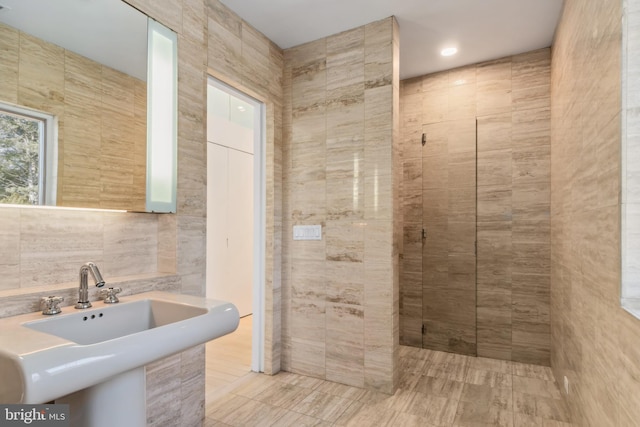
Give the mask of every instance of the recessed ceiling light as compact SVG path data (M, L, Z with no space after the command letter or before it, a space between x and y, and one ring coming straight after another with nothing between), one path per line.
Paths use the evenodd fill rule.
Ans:
M442 50L441 53L442 56L451 56L457 53L458 49L454 47L450 47Z
M242 112L246 111L246 108L243 106L238 106L237 109Z

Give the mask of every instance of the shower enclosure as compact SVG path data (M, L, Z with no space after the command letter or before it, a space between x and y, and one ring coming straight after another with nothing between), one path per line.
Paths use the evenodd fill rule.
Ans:
M550 116L550 53L547 48L532 52L406 80L401 83L401 155L404 175L400 191L403 198L400 297L400 344L443 351L548 365L550 356Z
M408 305L404 320L413 324L410 334L405 334L405 344L437 350L476 355L476 123L474 119L464 119L427 124L423 126L422 138L412 143L420 145L420 149L413 151L414 157L404 161L404 206L405 242L403 262L403 292L412 294L410 300L415 306Z

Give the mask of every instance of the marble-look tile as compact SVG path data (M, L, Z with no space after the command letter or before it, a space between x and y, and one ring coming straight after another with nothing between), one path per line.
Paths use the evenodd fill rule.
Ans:
M456 84L450 85L448 92L448 108L446 116L447 120L457 120L467 118L474 119L477 115L476 107L477 108L475 96L476 92L476 84L466 83L464 84ZM462 81L466 81L466 79L459 79Z
M477 150L479 154L484 151L510 149L512 148L512 113L507 113L491 115L477 118Z
M229 31L228 25L226 26L220 23L227 20L217 18L219 15L209 13L208 34L209 41L208 64L218 72L228 76L234 76L236 65L240 63L241 59L242 42L240 34ZM222 7L226 9L219 1L214 1Z
M453 87L463 85L475 85L477 82L477 67L474 63L474 65L464 66L450 70L445 74L448 74L448 83L449 87Z
M364 90L364 27L359 27L354 29L331 36L327 38L327 90L331 91L337 88L345 87L354 84L361 84Z
M462 354L476 354L476 320L474 315L470 314L469 309L475 306L475 296L464 290L452 290L445 293L444 291L425 287L423 291L423 306L428 314L424 316L425 332L425 341L430 343L430 348L442 351L452 351Z
M450 425L454 420L456 408L458 403L456 400L450 400L446 398L432 395L426 395L421 393L399 390L389 399L384 403L388 408L398 412L419 416L435 425Z
M65 93L83 97L82 101L91 105L99 105L102 99L102 72L103 66L85 57L70 51L65 51ZM131 104L132 112L135 104ZM131 94L135 95L135 91ZM125 108L129 108L128 104Z
M19 67L18 84L18 103L28 107L57 114L64 112L60 105L64 98L64 49L60 47L46 42L26 33L20 33ZM42 74L43 69L47 70L46 74Z
M295 425L295 426L314 427L316 426L321 427L328 427L332 425L332 424L326 421L316 418L312 417L292 411L287 411L282 417L277 420L273 422L272 426L279 426L283 427Z
M315 341L299 338L292 336L291 339L290 362L290 368L291 372L320 378L324 378L326 374L325 357L325 345L324 340L320 341Z
M510 223L512 219L513 189L509 186L484 186L477 189L477 209L478 223L507 223L510 230Z
M177 229L176 223L177 219L175 215L162 215L158 217L158 237L158 247L157 251L158 255L157 263L159 272L172 273L176 273L176 254L177 246L176 235Z
M7 102L17 103L18 95L18 75L19 53L19 42L20 38L19 31L2 23L0 26L1 41L2 57L2 63L0 66L0 91L3 95L3 100Z
M476 152L476 132L476 121L472 118L465 118L461 119L448 121L445 125L448 139L447 143L448 143L447 151L450 156L454 156L458 154L466 153L467 154Z
M538 108L529 110L515 111L512 114L512 135L514 147L518 147L537 145L548 145L550 140L550 118L551 116L549 108Z
M504 373L493 371L481 370L469 367L465 379L465 384L482 385L487 385L493 388L507 388L512 387L512 375L509 373Z
M363 262L365 254L365 228L363 223L357 222L333 221L327 221L326 229L326 257L328 261L338 261L359 263Z
M458 426L472 426L476 425L491 426L509 427L513 426L513 413L509 411L505 411L495 407L486 406L482 403L468 402L460 402L457 411L453 425Z
M547 381L553 381L554 377L551 368L544 366L539 366L521 363L513 363L513 372L514 376L520 376L528 378L532 378Z
M521 376L513 376L513 386L514 392L521 392L537 396L545 397L558 400L562 399L561 395L555 382L551 381L525 377Z
M448 176L447 180L449 188L457 190L452 192L452 196L456 197L457 191L464 189L475 189L476 183L476 153L469 151L471 152L449 153L448 158Z
M492 61L487 61L477 65L476 74L478 90L480 93L501 90L507 90L512 88L512 57L508 57L506 58L499 59Z
M0 290L20 288L20 232L21 210L10 208L8 209L4 208L0 210L0 268L3 274Z
M103 104L106 108L131 115L134 115L134 98L135 94L133 78L121 72L103 65L101 80L101 95Z
M206 417L203 423L203 427L228 427L231 425L216 420L211 418Z
M53 284L63 283L75 280L80 267L87 261L94 261L99 267L103 260L103 239L90 239L86 236L102 235L104 224L102 213L86 211L52 210L22 209L20 215L20 248L22 268L20 272L21 280L21 287L37 286L44 283Z
M501 411L513 411L513 404L512 391L510 386L498 387L493 387L487 384L483 385L472 384L466 383L462 392L460 400L462 402L472 402L479 406L483 406L487 408L495 408Z
M150 273L157 271L158 253L158 225L156 217L150 217L145 214L118 214L104 213L104 250L103 273L106 277Z
M600 124L614 118L620 108L620 77L610 77L610 67L619 75L620 55L628 56L629 61L636 61L630 51L620 49L620 36L625 37L621 24L629 15L620 20L624 11L620 3L612 2L605 5L592 5L586 9L571 7L566 10L560 23L559 32L552 54L551 84L559 102L552 103L551 160L552 182L551 207L557 214L551 217L551 231L564 230L573 213L588 209L595 211L591 218L601 215L618 231L620 215L597 206L597 199L609 199L614 205L619 189L601 187L595 192L592 185L586 188L581 184L586 181L595 182L592 156L580 157L571 162L572 157L579 151L583 125L589 128L588 136L597 133ZM615 414L633 410L629 404L618 404L619 411L602 409L610 407L607 400L634 394L628 390L624 393L610 393L608 387L617 387L618 378L628 378L628 373L622 374L614 357L609 355L605 337L614 336L625 342L635 327L623 328L624 313L618 307L617 291L602 293L591 292L591 285L581 285L597 274L605 280L599 280L598 288L609 289L619 281L614 278L621 267L594 262L592 256L587 263L580 263L580 253L590 254L599 250L602 235L589 233L589 239L584 239L582 233L565 233L563 245L554 244L554 267L551 271L552 292L551 303L551 333L553 344L552 362L558 381L565 375L571 379L571 390L567 399L573 412L586 424L616 425ZM607 42L594 42L582 47L577 41L595 25L600 26L612 45L606 48ZM579 73L574 66L579 63L589 67L589 72L576 87L567 82ZM617 326L612 328L587 315L596 307L600 307L601 313ZM572 165L570 171L589 171L581 176L564 172L563 163ZM603 139L603 156L619 157L608 149L607 139ZM588 197L562 198L571 193ZM606 233L609 238L620 234L616 230ZM595 334L603 334L604 341L594 339ZM575 289L590 290L584 296ZM600 376L599 366L608 373ZM582 267L578 270L574 269L575 264ZM561 151L554 147L567 147ZM560 52L571 53L564 57ZM627 29L634 28L628 22ZM637 84L629 79L629 85ZM573 341L574 345L562 345ZM593 206L586 202L596 201ZM613 160L614 168L618 160Z
M539 220L549 218L550 202L550 189L547 185L536 183L531 184L520 184L514 185L512 195L513 217L516 220L522 219L525 220Z
M366 88L370 89L390 85L392 84L394 79L398 79L398 73L394 66L394 54L398 54L394 49L394 36L398 35L394 32L395 22L395 18L390 17L370 23L364 26L365 32L365 74L364 79Z
M526 53L514 56L512 60L512 86L514 90L524 89L532 87L538 87L550 84L551 48L543 48Z
M291 95L291 114L285 113L285 133L289 132L283 154L292 163L283 170L285 179L290 179L285 195L287 216L300 223L324 223L325 235L322 244L315 246L293 242L284 254L291 264L291 281L283 283L283 292L294 296L290 311L290 346L285 352L293 371L323 377L327 376L353 384L366 385L366 356L358 351L365 336L362 326L351 332L334 314L337 307L356 307L362 314L367 312L365 294L373 301L392 296L384 284L389 275L387 268L392 242L387 242L387 235L375 232L377 225L388 224L393 215L392 194L392 147L393 115L390 106L392 101L393 47L392 41L393 19L387 19L287 50L284 54L286 91ZM318 297L326 298L331 309L325 314L325 307L311 311L319 317L310 324L297 321L308 316L296 305L307 300L319 308ZM324 261L319 267L329 269L319 280L304 273L310 262L322 262L319 255L323 252ZM369 375L386 376L386 371L369 371ZM369 269L365 263L370 263L380 269ZM332 334L336 339L328 340L324 334ZM384 254L377 255L378 249L388 249ZM378 259L384 255L384 264L380 265ZM311 328L312 334L305 332L304 328ZM385 340L385 346L394 344Z
M313 392L314 390L279 381L272 381L269 386L253 397L253 399L273 406L290 408L297 405Z
M502 90L496 90L484 92L477 92L477 101L476 110L479 117L504 114L508 112L512 109L513 101L513 97L511 89L506 89Z
M550 181L550 147L543 145L542 146L518 148L512 150L513 157L512 160L513 184L537 183L535 182L543 183L548 185Z
M339 381L344 384L360 387L364 387L364 342L365 338L362 333L364 322L364 311L362 307L349 305L328 304L327 308L326 325L327 330L326 335L327 342L325 346L326 352L326 379L332 381Z
M230 423L237 426L269 426L273 425L282 417L286 414L286 409L270 405L258 401L250 400L246 400L237 396L237 399L242 399L242 403L236 408L232 412L228 411L223 412L223 416L219 418L221 421ZM214 419L220 417L213 414Z
M316 389L325 382L320 379L307 376L299 375L284 371L280 371L280 372L272 378L282 382L309 389ZM350 387L344 386L348 388Z
M421 375L418 380L416 385L414 391L428 395L436 396L455 400L459 400L464 386L463 382L452 380L446 378L427 376L429 375Z
M180 421L180 425L201 425L205 417L205 403L202 397L205 392L205 375L202 371L205 365L203 357L201 361L197 358L195 359L200 361L199 366L200 373L197 375L182 381L181 390L181 397L180 408L181 414ZM184 377L184 368L185 358L183 353L183 379ZM204 354L204 348L200 348L201 353Z
M479 152L477 156L477 163L478 167L477 178L477 184L479 187L502 186L511 186L512 182L512 149L502 149L500 150L495 150Z
M514 390L513 397L514 411L520 413L526 414L562 422L570 422L570 419L566 405L563 400L537 396L526 393L518 392Z
M512 102L512 111L517 111L535 108L550 108L550 99L549 95L550 91L550 85L548 82L540 86L526 88L524 89L514 89L511 94Z
M312 417L321 419L328 422L335 422L347 409L353 402L353 400L332 395L318 391L314 391L300 402L289 405L289 409Z
M154 425L161 425L173 422L179 422L180 417L181 389L181 381L180 377L181 365L181 356L178 354L153 363L146 367L147 395L147 424Z
M364 298L365 284L363 280L364 276L364 268L363 263L344 262L336 261L328 261L325 263L326 275L326 297L328 302L338 304L361 305L364 303Z
M396 387L397 374L394 370L395 359L392 351L388 351L387 348L392 348L394 341L386 341L384 350L378 350L367 348L365 352L365 388L385 394L392 394Z
M449 103L448 90L447 88L441 88L443 89L433 90L424 93L422 105L422 124L442 123L446 118Z
M394 199L392 195L394 191L392 177L387 175L377 174L374 169L374 174L365 176L364 183L364 219L371 220L390 220L394 214L393 209L393 203Z

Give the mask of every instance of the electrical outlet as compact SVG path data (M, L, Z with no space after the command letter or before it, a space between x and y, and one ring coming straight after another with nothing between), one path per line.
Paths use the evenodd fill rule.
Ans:
M564 390L566 395L570 394L569 393L569 381L567 377L565 375L564 377Z

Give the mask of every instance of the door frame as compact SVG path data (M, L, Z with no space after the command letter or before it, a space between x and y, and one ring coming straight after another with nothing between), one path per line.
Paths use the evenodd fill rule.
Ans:
M254 106L254 142L253 165L253 227L254 231L253 256L252 318L252 347L251 370L255 372L264 372L265 339L264 335L265 315L265 269L266 227L266 111L265 104L228 84L208 74L207 85L213 86Z

